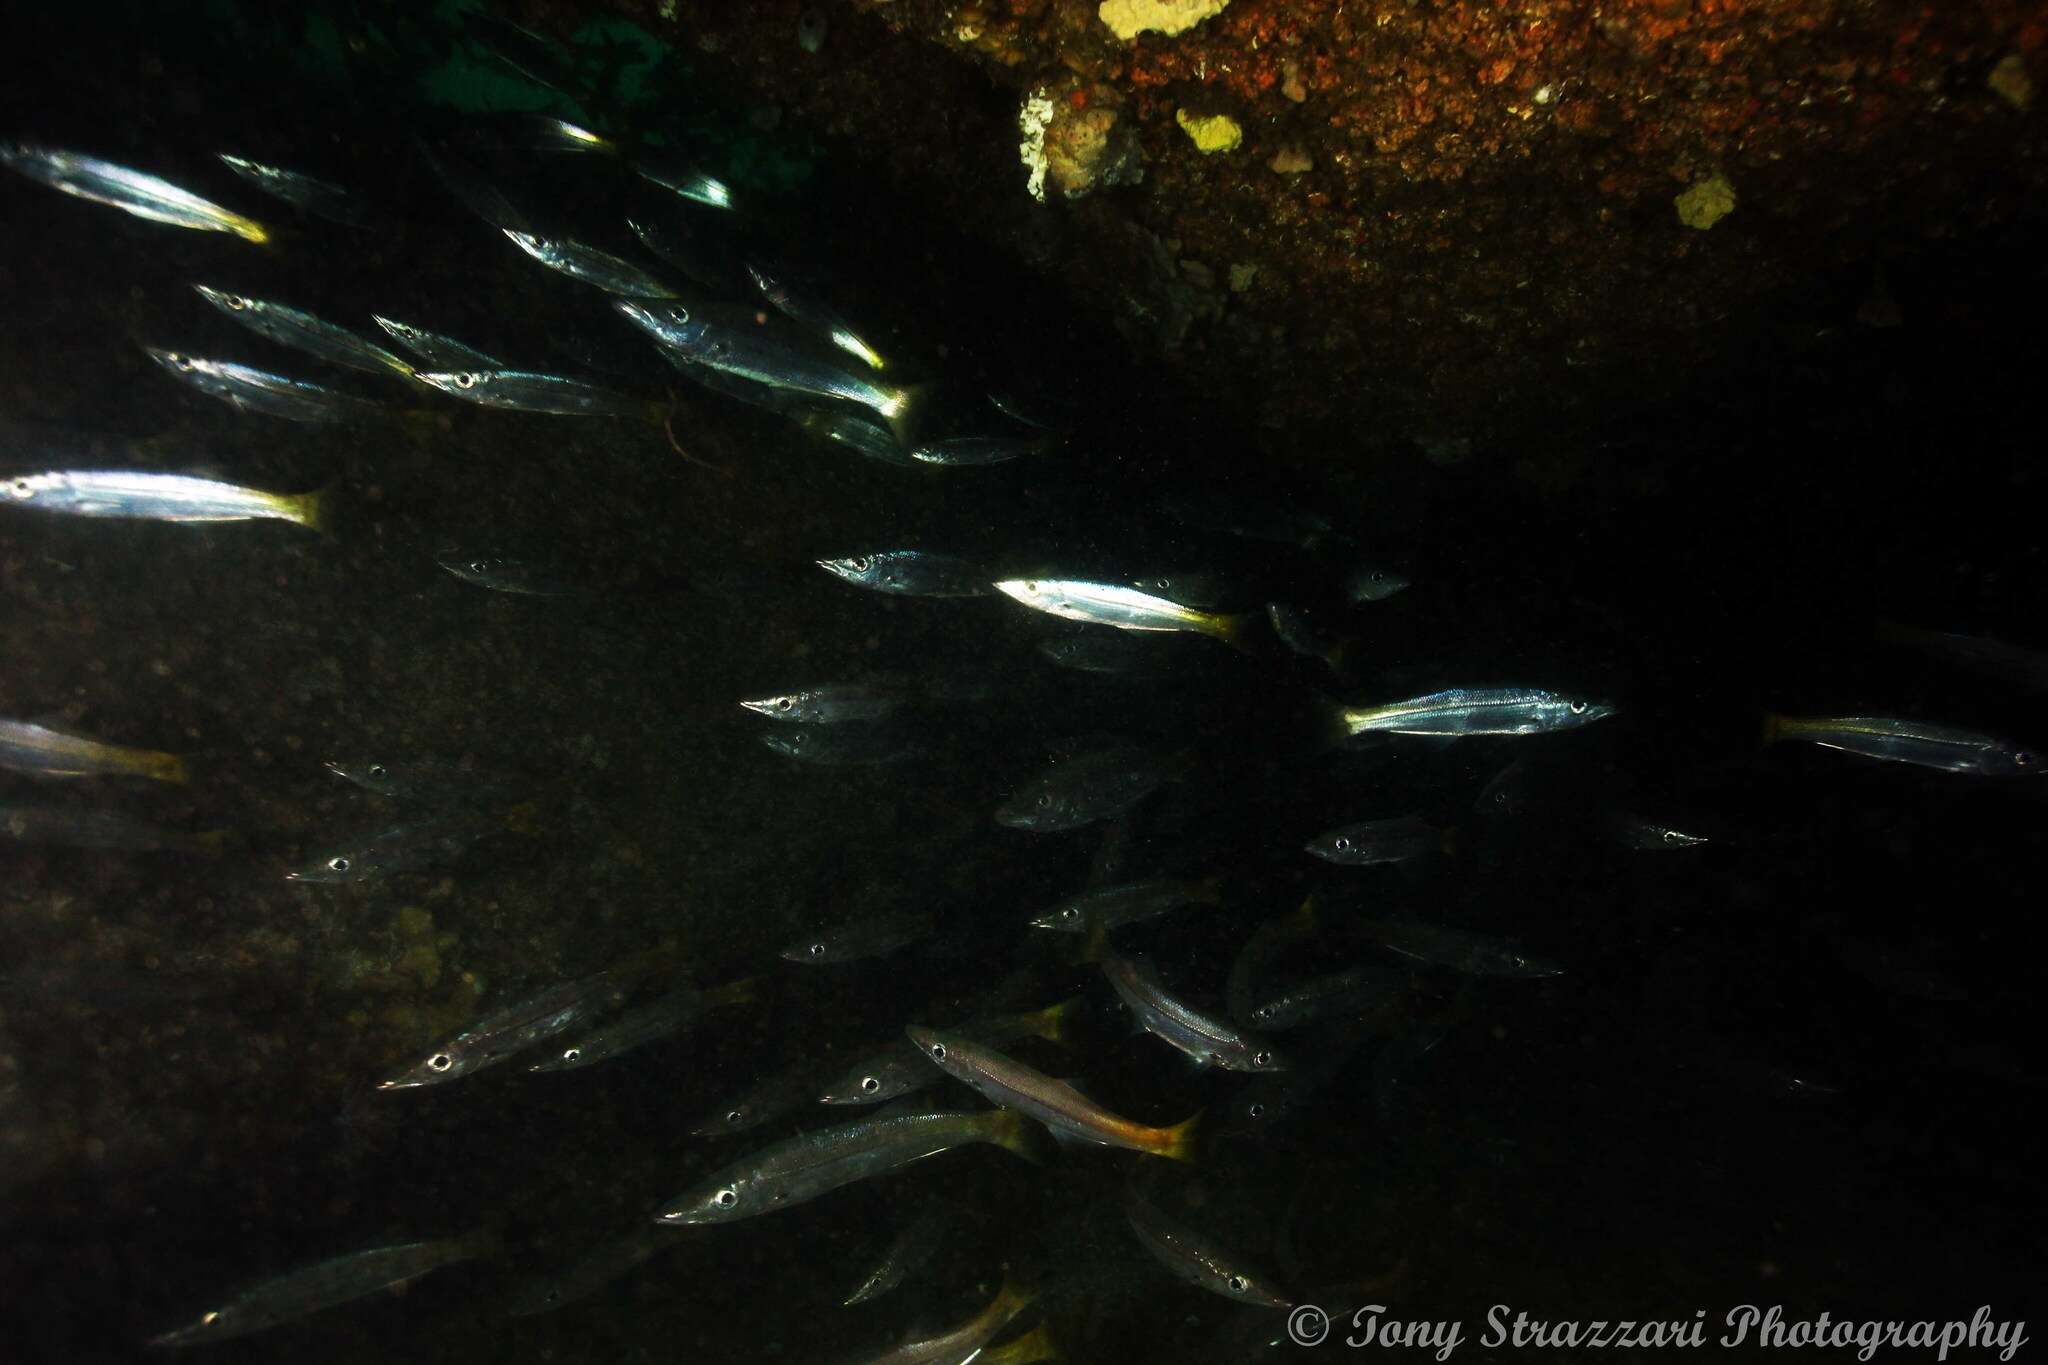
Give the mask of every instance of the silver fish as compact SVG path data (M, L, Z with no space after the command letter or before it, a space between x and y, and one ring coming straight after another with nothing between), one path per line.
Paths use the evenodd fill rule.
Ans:
M934 921L930 911L915 910L887 913L866 917L803 938L785 947L779 955L786 961L819 964L839 963L886 955L927 936L932 932Z
M931 392L929 386L891 382L868 371L856 371L817 354L806 336L799 341L765 325L748 325L721 313L708 318L691 309L671 304L648 305L621 299L613 307L666 348L692 363L792 392L852 403L873 411L901 441L908 442Z
M729 185L719 178L667 155L643 153L634 163L634 169L649 182L668 190L691 202L712 208L729 211L735 208L733 193Z
M628 217L627 225L644 247L672 268L700 285L725 292L735 292L741 287L736 267L700 244L686 227L669 217L643 216Z
M833 724L876 720L898 713L912 697L907 684L892 678L819 685L813 688L741 700L738 704L747 710L778 721L803 724Z
M325 529L326 494L319 490L301 494L278 494L197 477L124 470L75 470L13 475L0 484L8 504L68 515L178 522L221 522L275 518L317 530Z
M625 1011L615 1019L573 1039L527 1068L531 1072L553 1072L583 1068L611 1059L642 1046L674 1035L708 1012L727 1005L751 1002L755 997L755 980L745 979L712 990L680 987L644 1004Z
M848 1306L877 1299L898 1287L935 1255L955 1222L953 1213L945 1205L934 1205L900 1231L891 1241L873 1268L841 1303Z
M510 799L523 794L531 784L525 778L433 759L410 760L379 758L329 760L323 764L333 774L365 789L389 798L449 803L456 802L486 803Z
M285 875L287 880L306 883L339 884L354 883L396 873L445 864L457 858L469 846L502 825L498 820L465 811L394 825L318 853Z
M83 154L21 142L0 142L0 164L64 193L118 209L145 220L196 230L228 232L259 245L268 241L272 235L261 223L229 210L158 177Z
M907 1164L965 1144L984 1143L1000 1146L1028 1160L1035 1160L1023 1115L1007 1108L968 1112L943 1111L872 1117L784 1140L726 1167L654 1213L655 1220L670 1224L725 1223L790 1207L855 1182L879 1176Z
M899 1040L862 1058L822 1089L817 1100L827 1105L858 1105L883 1103L937 1082L943 1075L908 1038ZM1068 1022L1079 1007L1079 1000L1069 1000L1041 1010L972 1021L959 1027L959 1036L998 1047L1033 1035L1056 1043L1065 1040Z
M856 586L898 595L951 598L989 595L993 592L987 572L970 562L950 555L917 550L892 550L816 561L819 567Z
M1359 921L1359 927L1392 952L1469 975L1517 978L1540 978L1563 974L1563 968L1524 952L1506 941L1441 925L1413 920L1380 919Z
M501 370L510 368L500 361L460 341L399 321L373 314L373 322L435 371L484 370Z
M39 723L0 719L0 767L41 777L132 776L179 784L189 781L189 773L181 757L165 752L108 744Z
M1273 917L1253 931L1233 961L1226 982L1226 999L1231 1017L1246 1026L1260 1024L1253 1014L1263 997L1264 981L1269 967L1289 949L1314 937L1321 930L1316 897L1310 894L1295 911Z
M1764 718L1764 741L1801 740L1871 758L1942 770L1986 776L2037 776L2048 767L2040 754L1998 738L1947 726L1906 719L1858 716L1806 718L1770 714Z
M487 1233L462 1238L417 1242L371 1249L322 1261L259 1284L202 1315L192 1324L155 1337L149 1344L158 1347L175 1347L227 1339L261 1331L338 1305L360 1299L444 1267L484 1255L495 1248L495 1240Z
M1254 618L1197 609L1131 586L1086 580L1012 579L995 582L994 588L1026 606L1062 618L1134 631L1189 632L1205 634L1232 644L1242 644Z
M288 306L195 283L194 290L217 309L258 334L287 347L301 350L331 363L369 373L411 379L415 369L408 361L345 328Z
M818 333L838 348L855 357L875 371L889 369L886 359L840 315L818 300L796 289L784 278L755 263L748 263L746 268L750 278L763 297L786 317Z
M1387 967L1363 966L1295 983L1251 1007L1250 1019L1261 1028L1279 1031L1291 1030L1338 1013L1358 1014L1399 998L1407 988L1407 974Z
M815 1100L817 1063L806 1057L795 1065L767 1077L718 1107L688 1130L693 1136L713 1137L746 1131L807 1106Z
M1124 1205L1129 1224L1143 1246L1171 1273L1188 1283L1230 1299L1269 1308L1291 1308L1293 1302L1277 1289L1268 1275L1252 1267L1238 1255L1168 1217L1133 1189L1125 1190Z
M1341 716L1347 732L1353 735L1371 732L1439 736L1520 735L1552 732L1586 725L1615 713L1614 705L1531 688L1453 689L1383 705L1342 709Z
M506 236L535 260L555 271L608 292L632 298L666 299L675 297L675 291L647 272L620 257L572 240L548 238L517 229L504 229Z
M317 384L221 360L203 358L161 348L145 347L146 353L170 374L197 390L242 411L304 422L342 422L367 420L385 415L382 404Z
M417 380L448 395L485 407L541 414L655 419L660 415L659 406L571 377L512 370L478 370L449 372L421 372Z
M961 437L926 443L911 451L911 458L921 463L958 467L988 466L1043 452L1050 447L1044 439L1023 439L1011 437Z
M1202 1065L1216 1065L1231 1071L1266 1072L1288 1070L1290 1061L1271 1044L1245 1033L1226 1021L1203 1013L1170 994L1149 966L1137 960L1106 953L1101 964L1103 974L1142 1027Z
M1356 566L1346 575L1344 586L1346 596L1356 605L1381 601L1399 593L1412 585L1412 580L1398 571L1384 565L1362 564Z
M1222 903L1221 885L1217 878L1191 879L1155 878L1095 889L1070 898L1029 920L1032 927L1071 933L1089 933L1098 928L1110 931L1123 925L1156 917L1186 905L1216 906Z
M617 968L569 981L556 983L482 1018L429 1049L418 1061L377 1084L380 1091L443 1084L505 1061L535 1045L574 1029L619 1007L631 985L632 975Z
M228 153L218 153L218 159L232 171L257 188L308 213L349 226L363 226L371 219L370 210L360 199L343 187L312 176Z
M458 579L490 590L519 595L550 597L569 595L578 591L578 586L550 565L501 556L452 554L437 555L436 563Z
M1435 851L1448 851L1450 835L1415 817L1402 817L1392 819L1362 822L1335 829L1318 837L1305 846L1305 851L1324 860L1342 865L1361 866L1403 861Z
M1626 847L1642 850L1666 850L1696 847L1712 842L1708 836L1691 834L1627 812L1610 812L1603 822L1606 832Z
M993 815L997 823L1007 827L1042 832L1059 832L1079 828L1121 813L1182 774L1184 764L1133 746L1116 746L1059 761L1020 787Z
M906 450L890 430L855 412L809 407L796 413L793 420L808 434L820 440L844 447L866 458L901 467L908 467L917 463L912 453Z

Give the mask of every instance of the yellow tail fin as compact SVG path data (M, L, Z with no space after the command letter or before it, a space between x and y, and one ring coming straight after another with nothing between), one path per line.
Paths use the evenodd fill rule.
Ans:
M937 386L933 381L903 386L897 390L884 409L877 410L906 451L917 446L916 436L923 423L925 413L937 392Z
M992 1335L1031 1304L1036 1297L1036 1291L1028 1287L1017 1279L1013 1272L1006 1272L1004 1280L997 1294L983 1314L985 1320L993 1321L996 1325L989 1335Z
M752 1003L758 998L758 988L761 978L756 975L731 982L708 993L710 1002L717 1005Z
M1049 1324L1041 1322L1038 1326L999 1347L984 1350L976 1359L983 1365L1032 1365L1064 1359L1051 1333Z
M1179 1123L1163 1130L1164 1140L1154 1154L1171 1159L1187 1162L1195 1161L1195 1133L1202 1115L1198 1112Z
M992 1134L995 1144L1034 1165L1043 1165L1043 1160L1036 1127L1022 1112L1011 1109L997 1109L992 1124Z
M1068 1041L1068 1028L1081 1003L1081 999L1077 996L1042 1009L1034 1017L1035 1023L1032 1034L1048 1041L1062 1044Z
M190 773L185 761L180 755L158 752L149 754L143 764L143 775L156 780L182 785L189 783Z
M1781 715L1766 712L1763 717L1761 735L1763 744L1769 744L1783 737L1786 718Z
M323 487L303 494L286 496L283 500L289 519L307 528L324 534L329 530L328 515L328 497L332 488Z

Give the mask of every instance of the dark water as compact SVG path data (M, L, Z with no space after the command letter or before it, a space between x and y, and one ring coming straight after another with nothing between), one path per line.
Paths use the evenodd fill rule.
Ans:
M2043 1190L2035 1133L2044 789L1756 742L1764 710L1917 716L2038 742L2043 678L1991 677L1878 639L1883 620L2043 647L2037 236L1899 246L1885 281L1908 325L1858 325L1869 272L1820 279L1740 342L1689 403L1441 466L1290 449L1283 433L1231 430L1120 343L1075 324L1040 280L879 184L859 151L763 124L709 61L675 72L634 117L687 128L753 200L743 244L813 266L844 310L945 384L959 430L1010 430L977 397L996 385L1073 415L1060 450L986 470L897 469L862 460L677 378L595 291L540 269L461 208L414 151L477 125L418 93L440 29L336 63L305 62L299 27L177 7L19 20L0 89L0 132L138 165L292 228L274 249L146 224L8 175L0 184L0 399L9 471L133 464L291 491L331 484L340 514L328 537L272 522L201 528L8 514L0 526L0 713L188 756L190 787L3 778L6 802L74 802L233 838L218 859L6 845L0 895L0 1359L117 1361L248 1284L347 1250L495 1227L503 1253L209 1352L222 1360L830 1360L973 1316L1011 1270L1071 1360L1263 1360L1285 1319L1175 1282L1134 1240L1118 1201L1127 1182L1322 1308L1465 1324L1459 1359L1647 1357L1482 1345L1489 1304L1543 1319L1721 1319L1741 1303L1858 1321L2037 1317ZM910 1022L944 1023L1081 996L1077 1038L1017 1053L1145 1123L1206 1116L1194 1166L1072 1148L1037 1168L979 1146L755 1220L678 1232L654 1259L547 1315L508 1317L517 1298L748 1150L850 1114L801 1114L722 1140L687 1130L759 1078L810 1061L821 1080ZM1275 966L1282 982L1390 958L1358 926L1369 915L1429 919L1508 939L1565 969L1545 980L1477 979L1426 968L1361 1024L1289 1036L1304 1060L1352 1047L1315 1103L1272 1132L1230 1132L1240 1077L1195 1070L1121 1018L1099 974L1024 920L1094 882L1151 875L1220 876L1226 903L1119 933L1209 1007L1250 932L1317 892L1325 931ZM192 294L194 281L285 302L365 332L374 311L669 404L677 443L730 478L678 460L659 426L416 404L426 416L331 428L240 415L171 381L137 343L235 359L400 400L400 391L254 339ZM1316 601L1358 642L1348 678L1278 649L1164 640L1164 676L1129 679L1055 669L1036 646L1066 630L1001 598L926 601L859 592L809 561L894 546L947 550L1007 575L1217 574L1233 602ZM602 1067L549 1077L508 1065L443 1087L379 1094L372 1085L483 1010L659 947L701 985L761 973L761 1000ZM446 760L525 775L538 795L518 823L443 866L340 887L287 884L285 870L413 811L331 778L324 759ZM902 762L818 767L772 754L735 698L881 671L955 681L977 694L918 719ZM1616 718L1555 736L1329 749L1317 720L1327 703L1508 683L1612 699ZM1114 736L1176 755L1188 770L1121 821L1057 835L1001 829L990 813L1071 739ZM559 233L640 257L620 220L643 196L613 164L529 153L495 169ZM226 149L344 182L383 210L364 230L296 219L209 164ZM1158 510L1176 493L1306 507L1352 538L1308 550L1194 529ZM1298 850L1333 825L1411 814L1456 832L1453 852L1403 867L1330 868ZM870 961L807 969L775 957L802 934L904 907L939 914L934 943ZM943 1254L892 1296L839 1307L895 1233L937 1203L960 1217ZM586 588L562 599L483 592L435 567L445 547L545 560ZM1412 589L1353 611L1330 586L1360 556L1404 568ZM1632 851L1602 833L1615 810L1712 836L1700 849ZM1518 758L1530 798L1519 816L1476 814L1480 789Z

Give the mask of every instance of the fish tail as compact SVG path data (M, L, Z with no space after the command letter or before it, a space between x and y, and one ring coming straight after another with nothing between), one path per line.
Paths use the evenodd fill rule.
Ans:
M1198 1111L1180 1123L1163 1130L1164 1140L1155 1151L1156 1155L1189 1163L1195 1161L1195 1135L1202 1114Z
M1312 934L1320 929L1317 907L1317 897L1312 893L1305 898L1294 914L1295 927L1304 934Z
M539 837L543 831L539 818L539 807L537 802L527 801L512 807L504 812L502 819L504 829L528 837Z
M311 530L325 534L329 529L329 513L328 500L332 486L318 489L302 494L285 496L282 500L288 519Z
M987 1317L1005 1324L1030 1305L1037 1296L1036 1290L1030 1287L1017 1277L1014 1271L1006 1271L1002 1284L986 1312Z
M273 235L270 229L258 221L239 215L231 215L225 220L233 234L256 245L270 245Z
M1051 1333L1049 1323L1041 1322L1030 1331L998 1347L984 1351L977 1359L987 1365L1035 1365L1039 1362L1061 1361L1064 1357Z
M1034 1035L1051 1042L1060 1043L1068 1042L1068 1031L1073 1018L1078 1012L1081 1001L1078 995L1048 1007L1038 1012L1035 1018Z
M154 779L180 785L189 784L190 772L184 759L180 756L167 753L152 753L143 761L142 774Z
M999 1146L1033 1165L1043 1165L1042 1146L1034 1125L1020 1111L1005 1108L997 1110L993 1128L993 1141Z
M937 392L937 383L929 381L900 387L882 411L891 431L906 450L916 448L915 436Z
M1770 744L1784 737L1787 718L1779 714L1766 712L1762 718L1761 739L1763 744Z

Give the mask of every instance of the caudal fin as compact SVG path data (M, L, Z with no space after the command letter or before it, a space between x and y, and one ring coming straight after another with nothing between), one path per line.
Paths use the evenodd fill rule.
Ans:
M1163 1131L1165 1138L1154 1151L1155 1155L1186 1162L1193 1162L1195 1158L1195 1136L1201 1115L1200 1111L1179 1123Z
M289 520L322 534L329 531L329 499L332 488L322 488L307 493L289 496L283 499Z
M1038 1365L1042 1362L1060 1361L1064 1358L1051 1333L1049 1324L1042 1322L1029 1332L1019 1336L1001 1346L983 1351L976 1359L985 1365Z
M708 999L711 1004L720 1005L751 1003L758 999L758 988L761 978L755 976L736 980L708 993Z
M925 416L937 394L937 383L927 382L903 386L895 391L888 403L878 411L905 450L916 449L916 437L923 425Z
M1770 744L1784 737L1785 716L1766 712L1762 718L1761 737L1762 743Z
M1081 999L1077 996L1040 1010L1033 1018L1034 1023L1033 1034L1050 1042L1061 1043L1068 1041L1070 1026L1081 1005Z
M1011 1109L997 1110L993 1130L993 1141L999 1146L1033 1165L1043 1165L1045 1146L1037 1127L1019 1111Z

